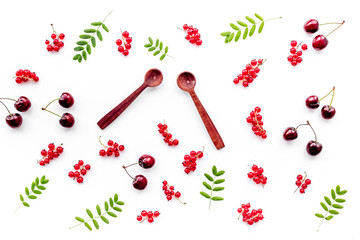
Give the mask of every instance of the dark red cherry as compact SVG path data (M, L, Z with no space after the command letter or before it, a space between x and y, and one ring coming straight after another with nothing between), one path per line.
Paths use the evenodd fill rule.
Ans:
M147 168L151 168L155 163L155 159L151 155L145 154L140 157L138 162L141 167L147 169Z
M72 114L68 113L64 113L59 121L59 122L63 127L70 128L74 125L75 121L75 120Z
M21 115L17 113L13 113L15 114L11 114L6 117L6 123L12 128L17 128L21 126L23 121Z
M333 106L325 105L324 105L321 110L321 114L324 119L329 119L333 118L336 112L335 108Z
M310 141L309 141L306 147L306 151L311 155L314 156L320 153L322 149L322 144L321 144L318 142L312 140Z
M311 97L310 95L307 99L306 97L306 105L308 108L315 109L319 107L320 105L320 103L318 97L319 96L313 95Z
M133 178L133 183L132 183L134 188L140 190L142 190L146 188L147 184L147 180L145 176L141 175L136 175L134 179Z
M65 108L70 108L74 103L74 99L72 95L69 93L65 92L60 96L59 100L58 100L60 105Z
M304 25L304 30L309 33L314 33L318 31L319 27L319 22L315 19L311 19L307 21L306 22Z
M30 101L27 97L23 96L19 97L17 101L14 103L14 107L20 112L25 112L31 107L31 103Z
M319 51L323 49L328 45L328 41L326 37L323 35L317 35L313 40L312 45L314 49Z
M283 136L283 138L287 141L293 140L297 138L298 137L297 130L293 127L289 127L284 131Z

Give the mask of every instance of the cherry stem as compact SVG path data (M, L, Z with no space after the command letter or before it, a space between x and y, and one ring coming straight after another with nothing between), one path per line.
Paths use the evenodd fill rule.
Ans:
M319 24L320 26L323 25L336 24L342 24L342 22L332 22L328 23L325 23Z
M50 106L49 105L53 103L53 102L58 100L61 98L58 98L53 100L49 103L48 103L46 107L41 110L45 110L48 109L46 108Z
M8 112L11 117L13 116L10 112L6 105L1 101L0 102L1 103L2 103Z
M133 165L138 165L139 163L134 163L127 166L125 166L126 169L127 167L133 166ZM124 166L123 167L124 167Z
M315 132L309 121L307 121L308 126L309 125L313 132L315 137L315 142L317 142L317 137Z
M329 108L330 108L333 101L335 91L335 87L334 86L332 92L333 92L330 104L329 103Z
M126 169L126 167L124 165L122 166L128 175L128 176L134 180L134 178L130 175Z
M99 136L99 140L100 144L106 148L109 148L103 144L100 139L101 139L101 136Z
M46 109L47 108L42 108L42 110L46 111L55 115L61 118L61 116L51 111Z
M300 124L294 129L297 130L300 126L309 125L308 123L307 123L305 124Z
M0 98L0 99L4 100L8 100L17 101L17 100L10 98Z
M299 186L298 187L294 192L295 193L301 186L306 179L307 178L307 174L304 170L304 177L302 181L301 180L301 185Z
M326 37L326 38L335 31L342 26L345 22L345 19L341 24L329 33Z
M335 87L333 87L332 90L319 100L317 101L319 102L325 98L329 95L331 94L331 91L332 93L335 89Z

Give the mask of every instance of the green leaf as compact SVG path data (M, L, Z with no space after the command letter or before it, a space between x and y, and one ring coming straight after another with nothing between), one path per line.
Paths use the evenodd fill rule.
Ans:
M42 186L43 185L38 185L37 188L41 190L46 190L46 187Z
M82 61L82 57L79 53L79 55L77 59L79 63Z
M26 202L22 202L24 206L29 207L31 206Z
M224 190L224 187L217 187L213 188L213 191L220 191Z
M222 31L221 36L227 36L231 34L231 32L227 31L229 32L223 32Z
M34 195L29 195L28 198L31 199L36 199L38 198Z
M337 201L335 202L342 203L346 201L345 199L338 198L334 200Z
M329 213L336 215L340 213L339 212L335 210L329 210Z
M25 190L25 194L28 196L30 193L28 188L26 186Z
M148 38L148 39L152 46L153 42L153 41L151 37Z
M250 28L249 36L251 37L254 33L256 29L256 25L253 25L251 29Z
M330 220L333 218L333 215L330 215L325 218L325 219L329 221Z
M102 24L102 28L107 32L109 32L109 31L108 27L104 24Z
M159 44L159 39L157 39L155 45L157 48Z
M96 204L96 208L98 215L101 215L101 209L98 204L97 206Z
M80 56L82 55L78 54L74 56L73 59L73 60L77 60L79 56Z
M77 45L86 45L87 43L87 41L77 41L77 43L76 41Z
M215 175L216 177L217 169L215 165L212 167L212 171L213 175Z
M44 185L46 184L50 181L47 179L43 181L40 183Z
M41 184L46 178L45 175L44 174L40 180Z
M241 30L239 30L236 35L234 40L235 40L236 43L239 39L241 35Z
M336 199L336 195L334 190L332 188L331 191L331 195L332 199L336 200L334 199Z
M261 21L265 21L264 20L259 14L255 13L254 15Z
M104 205L105 211L108 211L109 210L109 206L107 201L105 201Z
M82 55L85 61L86 59L87 61L87 54L85 50L82 51Z
M336 192L338 195L341 190L339 185L337 185L336 188Z
M209 199L210 199L210 195L204 192L200 192L200 194Z
M94 22L90 24L93 26L98 26L102 25L102 22Z
M39 184L39 178L37 177L35 181L35 185L38 186Z
M211 198L213 201L219 201L224 200L224 198L217 196L215 196Z
M214 180L209 174L205 173L204 172L204 176L210 181L213 182Z
M91 54L91 47L88 43L86 46L86 50L89 55Z
M114 197L114 202L116 203L118 200L118 194L115 194Z
M92 229L90 225L86 222L84 224L91 232L92 230Z
M79 217L75 217L76 220L80 222L85 222L85 220L83 218Z
M218 170L217 174L214 175L216 176L220 176L224 174L226 172L223 170L219 171Z
M212 190L211 186L207 183L205 182L203 182L203 184L208 190Z
M239 21L237 21L238 24L244 27L248 27L248 26L245 22Z
M150 43L148 43L143 46L146 48L148 48L152 46L152 44Z
M109 224L109 220L104 216L100 216L103 221L107 224Z
M234 35L236 34L232 33L228 36L228 42L231 42L234 37Z
M327 204L331 206L331 200L326 196L324 196L324 198Z
M115 211L122 212L122 209L118 207L114 206L113 208Z
M322 214L318 213L317 213L314 215L320 218L324 218L324 216Z
M92 221L96 229L99 229L99 225L97 221L94 219Z
M81 39L90 39L91 37L92 36L87 34L83 34L79 36Z
M248 16L245 17L250 23L255 24L256 23L255 20Z
M95 48L96 46L96 40L93 36L91 39L92 46Z
M327 211L328 211L328 208L325 203L322 202L320 203L324 210Z
M154 52L153 56L159 55L158 54L162 51L159 50L155 52Z
M264 22L262 22L259 27L258 31L259 35L262 31L264 26Z
M111 212L107 212L108 215L112 217L116 218L117 216L115 213Z
M80 51L84 50L84 47L80 46L78 46L73 49L76 51Z
M157 48L156 47L152 47L148 49L149 52L153 51Z
M164 49L163 48L163 44L164 43L160 42L159 47L160 50Z
M96 33L99 40L102 41L103 39L102 35L100 31L97 31Z
M93 216L92 212L88 209L86 209L86 211L88 215L92 220Z
M342 190L344 191L340 191L338 195L343 195L347 193L347 190Z
M225 43L228 43L228 38L229 40L230 35L229 35L225 37Z
M38 190L33 190L34 195L35 194L39 194L37 195L42 194L42 192Z
M121 201L117 201L116 204L119 205L124 205L125 203Z
M24 200L23 196L20 194L20 196L19 196L21 201L23 202Z
M219 184L224 182L226 180L224 179L219 179L215 181L214 184Z
M342 205L338 204L333 204L332 206L337 209L341 209L344 207Z
M168 46L166 46L164 51L165 53L165 55L168 51Z
M165 58L166 54L164 54L160 56L160 61L161 61Z
M113 199L111 198L109 198L109 201L110 207L113 207L114 205Z
M243 39L244 41L247 37L248 32L248 28L245 28L245 30L243 35Z
M35 182L32 182L31 189L32 190L36 189L35 188Z
M97 31L94 29L85 29L84 32L87 33L94 33Z
M230 25L233 29L237 31L241 29L240 28L234 24L232 23L230 23Z

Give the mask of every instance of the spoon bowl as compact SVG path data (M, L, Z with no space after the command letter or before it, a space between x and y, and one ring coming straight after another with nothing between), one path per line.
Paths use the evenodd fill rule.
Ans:
M145 75L145 81L144 79L145 84L149 87L155 87L161 84L163 80L163 76L161 72L157 69L150 69Z
M188 92L193 90L196 84L196 79L194 75L192 73L188 72L184 72L180 74L177 79L177 84L179 88L183 90Z

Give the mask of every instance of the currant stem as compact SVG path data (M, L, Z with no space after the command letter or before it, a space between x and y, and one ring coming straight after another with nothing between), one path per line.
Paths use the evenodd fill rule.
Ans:
M330 104L329 103L329 108L330 108L333 101L335 91L335 87L334 86L332 92L333 90L333 92Z
M307 178L307 174L304 170L304 177L302 181L301 180L301 185L299 186L298 187L294 192L295 194L296 192L301 186L306 179Z
M297 46L296 49L298 49L299 45L300 47L302 43L301 41Z
M17 101L17 100L10 98L0 98L1 101L1 99L4 100L8 100Z
M319 102L325 98L332 93L335 89L335 87L333 87L332 90L319 100L317 101Z
M53 102L58 100L61 98L58 98L53 100L49 103L48 103L46 107L41 110L45 110L48 109L46 108L50 106L49 105L53 103Z
M313 132L315 136L315 142L317 142L317 137L315 132L313 128L309 122L308 120L307 123L309 125Z
M178 201L184 205L186 205L186 202L182 202L180 199L175 197Z
M53 24L50 24L52 28L54 34L55 33L57 37L58 35L53 26Z
M10 112L6 105L1 101L0 102L1 103L2 103L8 112L10 116L13 116Z
M267 60L268 59L261 59L264 61L262 63L257 66L259 66L263 65Z
M178 29L185 32L185 30L179 27L176 28Z
M326 38L335 31L342 26L345 22L345 19L341 24L332 31L326 36Z
M108 147L106 146L102 143L100 139L101 139L101 136L99 136L99 140L100 144L106 148Z
M55 115L61 118L61 116L51 111L46 109L47 108L42 108L42 110L46 111Z
M126 169L126 167L124 165L122 166L128 175L128 176L134 180L134 178L130 175Z

